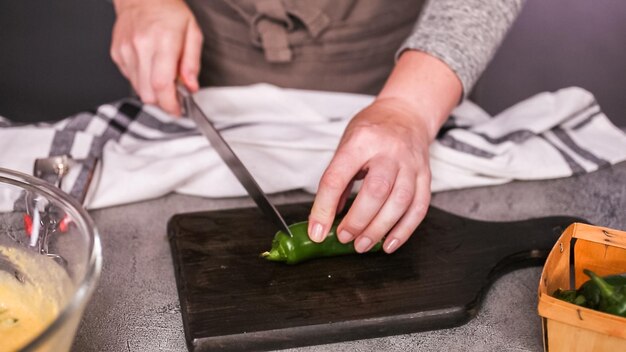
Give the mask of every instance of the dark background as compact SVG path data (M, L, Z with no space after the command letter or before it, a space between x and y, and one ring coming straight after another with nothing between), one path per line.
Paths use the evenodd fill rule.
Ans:
M626 126L626 1L622 0L527 0L526 5L517 21L502 45L492 63L476 86L474 94L475 100L489 112L497 112L523 99L541 91L552 91L569 86L581 86L594 94L603 110L612 121L619 126Z
M110 59L109 48L112 26L115 19L112 2L103 0L0 0L0 115L17 121L35 121L59 119L83 110L93 108L101 104L118 99L130 93L129 86Z
M129 95L129 87L110 60L109 49L111 30L114 19L112 4L105 0L68 0L46 1L24 0L2 0L0 6L0 115L19 121L37 121L59 119L83 110ZM538 92L576 85L585 88L595 94L604 111L617 125L626 126L626 96L624 86L626 78L626 0L591 1L587 0L528 0L525 8L494 60L475 88L472 97L489 112L494 113Z

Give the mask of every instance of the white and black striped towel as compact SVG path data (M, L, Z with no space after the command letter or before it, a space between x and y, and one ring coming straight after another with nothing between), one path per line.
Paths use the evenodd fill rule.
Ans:
M241 196L246 193L205 139L188 119L174 119L152 106L145 106L131 98L114 103L102 105L94 111L81 113L54 124L16 125L0 119L0 166L32 174L34 159L43 157L68 154L79 162L64 179L63 189L74 196L81 193L87 180L89 166L98 158L100 162L85 205L91 209L155 198L171 192L211 197ZM626 160L626 134L610 123L590 93L580 88L566 88L553 93L540 93L492 117L470 102L465 102L457 108L431 148L432 191L501 184L515 180L548 179L580 174ZM320 176L330 160L349 118L372 101L374 97L362 95L283 89L264 84L245 87L203 89L195 97L222 132L224 136L267 193L298 189L315 192Z

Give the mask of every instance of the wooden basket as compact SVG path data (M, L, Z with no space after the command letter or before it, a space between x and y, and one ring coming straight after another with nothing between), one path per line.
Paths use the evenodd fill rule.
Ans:
M589 269L602 276L626 272L626 232L578 223L574 223L566 229L550 252L543 269L538 290L538 312L542 319L544 350L548 352L573 351L626 351L626 318L597 311L575 305L552 297L557 288L568 289L573 285L577 288L589 278L581 270Z

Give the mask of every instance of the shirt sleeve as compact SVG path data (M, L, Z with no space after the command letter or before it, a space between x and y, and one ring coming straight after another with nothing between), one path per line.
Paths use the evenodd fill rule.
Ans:
M428 0L412 33L405 41L398 51L398 55L408 49L419 50L440 59L450 67L458 76L463 86L464 94L468 94L472 87L495 53L506 33L519 13L525 0Z

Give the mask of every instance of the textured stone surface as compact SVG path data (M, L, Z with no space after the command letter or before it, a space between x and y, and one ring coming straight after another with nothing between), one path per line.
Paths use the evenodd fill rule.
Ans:
M73 351L186 351L184 336L169 246L166 237L166 225L169 217L176 213L248 206L254 205L250 199L211 200L179 195L172 195L160 199L91 212L101 232L104 256L104 265L101 280L87 309L76 339ZM487 220L513 220L552 215L569 215L583 217L596 224L626 230L626 162L591 174L566 179L531 182L517 182L506 185L440 193L433 196L432 204L448 211L473 218ZM502 277L491 288L477 317L459 328L293 349L289 351L405 351L409 350L432 351L538 351L542 349L540 320L536 312L536 292L541 268L517 270ZM291 193L272 197L276 203L298 202L312 199L309 194Z

